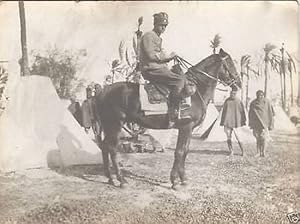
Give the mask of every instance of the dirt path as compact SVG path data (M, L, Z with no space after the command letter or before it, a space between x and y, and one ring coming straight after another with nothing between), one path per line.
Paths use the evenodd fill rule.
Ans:
M299 198L300 194L299 183L300 170L299 163L300 154L299 150L300 142L300 135L288 135L276 132L272 134L273 141L270 146L266 158L258 158L254 157L256 149L254 144L244 145L246 156L240 157L238 145L234 145L236 156L228 157L225 143L205 143L196 139L192 140L190 153L187 159L186 166L189 185L177 192L170 189L169 174L173 161L173 149L168 149L163 153L122 154L120 163L129 183L127 189L121 189L108 185L102 171L101 167L75 167L60 172L46 169L37 169L11 174L0 174L0 223L129 223L244 223L289 223L286 215L290 212L300 212Z

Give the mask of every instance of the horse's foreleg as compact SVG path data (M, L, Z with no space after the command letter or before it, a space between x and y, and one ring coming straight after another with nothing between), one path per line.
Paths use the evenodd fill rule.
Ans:
M103 163L105 176L109 179L108 182L110 184L114 185L113 180L110 169L109 154L109 147L107 143L106 144L106 139L103 140L105 141L101 143L101 147L102 153Z
M124 187L123 186L125 182L125 181L121 173L121 171L118 164L117 153L117 146L114 146L112 150L110 151L110 155L114 169L115 169L117 179L120 183L120 187Z
M183 184L185 180L186 182L185 171L185 159L187 155L188 149L189 144L192 131L192 124L189 124L179 129L179 131L176 148L174 156L174 160L173 167L171 172L170 179L172 184L172 188L175 188L177 184L176 180L178 176Z
M189 136L188 141L186 147L186 149L183 156L183 160L182 167L183 167L182 172L180 175L181 184L184 185L188 184L186 183L187 179L185 175L185 162L189 149L190 142L191 138Z
M102 151L104 165L105 173L106 177L109 179L108 182L109 184L114 185L114 184L110 168L109 155L110 154L106 151Z

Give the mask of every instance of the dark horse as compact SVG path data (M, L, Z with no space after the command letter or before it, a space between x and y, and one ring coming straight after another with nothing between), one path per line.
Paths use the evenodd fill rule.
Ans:
M103 97L98 100L97 106L99 111L105 137L101 145L105 174L109 179L109 183L113 185L113 181L109 163L109 154L116 173L117 179L122 187L126 182L120 171L117 159L117 150L119 142L119 137L122 127L125 122L134 122L146 128L153 129L167 129L168 125L168 119L167 115L155 115L145 116L141 109L141 105L139 97L139 85L134 83L122 82L112 84ZM187 79L193 82L196 86L196 92L192 97L192 121L188 123L182 123L178 122L176 126L179 131L178 136L173 167L171 171L170 178L172 185L175 190L177 183L178 176L182 185L186 184L185 167L185 161L188 151L193 128L200 124L203 120L205 116L208 102L213 98L215 89L218 81L227 85L231 85L234 83L240 87L240 80L232 59L229 54L221 49L219 54L214 54L206 58L196 65L189 68L185 75Z

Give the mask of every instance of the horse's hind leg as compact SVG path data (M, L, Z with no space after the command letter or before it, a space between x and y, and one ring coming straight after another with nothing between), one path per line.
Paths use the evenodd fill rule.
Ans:
M118 164L117 155L118 148L119 142L119 135L121 131L122 126L122 122L119 122L121 123L117 125L115 124L110 126L109 134L106 135L108 150L113 166L115 170L117 179L120 183L120 187L123 187L126 182L124 178L121 173L121 171Z

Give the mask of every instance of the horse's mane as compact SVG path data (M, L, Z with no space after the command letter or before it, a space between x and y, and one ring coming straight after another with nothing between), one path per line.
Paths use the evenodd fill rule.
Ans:
M187 73L186 71L187 79L188 79L193 82L197 85L199 86L200 85L207 84L205 80L207 80L207 78L203 73L203 72L207 72L211 70L211 67L215 66L215 64L217 60L218 54L213 54L205 58L195 65L188 69ZM213 76L214 76L214 74L210 74Z
M205 58L195 65L191 67L195 71L199 70L203 71L207 71L210 67L215 65L216 61L216 57L220 56L217 54L213 54Z

